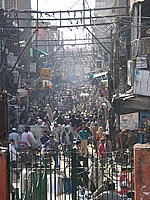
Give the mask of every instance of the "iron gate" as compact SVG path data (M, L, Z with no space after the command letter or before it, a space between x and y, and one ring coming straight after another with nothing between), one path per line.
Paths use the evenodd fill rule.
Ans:
M53 200L60 199L64 200L71 199L75 200L84 199L102 199L103 191L108 189L106 184L112 183L115 187L115 191L121 195L124 200L128 193L132 200L134 193L133 154L132 149L128 149L119 151L108 152L106 158L99 158L97 154L93 148L89 148L87 157L82 157L76 148L70 151L65 151L61 150L57 151L50 151L43 155L41 152L35 149L21 149L21 151L18 150L16 157L16 162L10 162L10 200ZM122 193L122 187L121 185L124 181L124 185L125 184L123 188L127 187L127 190L124 189L124 193Z

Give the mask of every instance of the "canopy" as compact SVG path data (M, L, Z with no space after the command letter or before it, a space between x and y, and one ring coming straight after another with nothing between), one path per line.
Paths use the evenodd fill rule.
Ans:
M96 78L107 75L107 72L102 72L97 74L96 74L92 77L95 78Z
M81 92L80 97L84 97L89 96L89 93L82 93Z

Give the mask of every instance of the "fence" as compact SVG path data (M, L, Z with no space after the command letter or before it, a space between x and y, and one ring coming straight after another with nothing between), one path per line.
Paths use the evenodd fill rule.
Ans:
M118 196L117 199L127 199L127 196L132 198L133 200L134 192L133 153L132 149L128 149L119 151L107 152L106 157L102 158L99 158L97 153L91 146L88 150L88 155L89 156L85 157L80 154L77 149L74 149L66 151L63 150L46 152L45 154L42 154L41 151L36 150L32 150L22 151L17 154L16 158L16 162L10 162L10 200L53 200L60 199L64 200L69 199L77 200L82 199L99 199L97 198L107 194L109 200L110 200L107 192L110 187L115 187L113 193Z

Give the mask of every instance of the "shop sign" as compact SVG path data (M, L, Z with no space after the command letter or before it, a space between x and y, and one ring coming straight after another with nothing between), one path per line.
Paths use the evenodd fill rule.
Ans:
M136 68L147 68L147 58L143 56L144 57L137 57L136 62Z
M134 75L134 91L133 89L134 94L149 96L150 96L150 71L148 70L140 70L136 69Z
M45 68L41 68L40 71L40 75L48 75L48 77L51 73L50 69Z
M132 129L137 130L138 128L138 121L139 117L138 116L138 112L134 113L132 113L121 115L120 116L120 129L124 129L128 130Z

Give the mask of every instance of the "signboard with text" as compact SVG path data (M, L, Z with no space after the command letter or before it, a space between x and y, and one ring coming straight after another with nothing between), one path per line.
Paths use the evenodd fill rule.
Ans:
M40 70L40 74L43 75L48 75L48 77L51 73L50 69L45 68L41 68Z
M129 130L132 129L137 130L138 128L138 117L139 119L138 115L139 116L138 112L134 113L125 114L120 116L120 129L125 129Z

